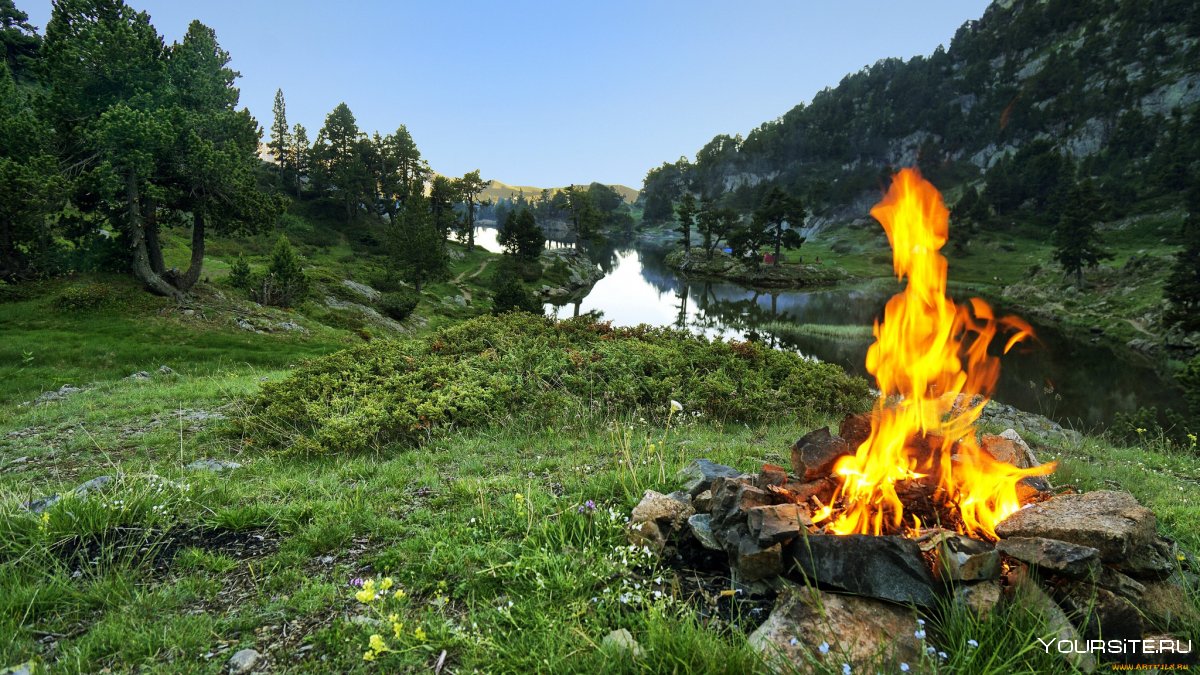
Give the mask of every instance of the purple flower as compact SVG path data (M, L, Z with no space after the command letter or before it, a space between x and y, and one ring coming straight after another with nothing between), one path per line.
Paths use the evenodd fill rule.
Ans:
M586 512L588 513L592 512L596 510L596 503L590 499L585 502L585 504L578 507L578 513L582 514Z
M349 585L354 587L359 588L363 587L364 583L363 579L359 577L355 577L349 581Z

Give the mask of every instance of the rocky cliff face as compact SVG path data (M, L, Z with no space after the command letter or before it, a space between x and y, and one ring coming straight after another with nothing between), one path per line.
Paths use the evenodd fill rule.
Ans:
M1200 4L1178 0L1100 0L1083 4L1069 0L1013 0L991 4L980 19L962 25L947 48L906 61L889 58L848 76L838 85L742 137L719 136L701 150L686 172L693 191L728 195L736 205L746 207L767 182L811 192L809 202L826 221L860 199L862 192L877 195L881 174L894 166L918 165L928 173L937 173L944 187L983 181L997 163L1035 141L1049 141L1056 151L1100 179L1113 175L1113 164L1140 165L1189 124L1200 106ZM681 168L675 163L651 171L646 180L647 204L654 201L652 192L682 189L680 180L660 180Z

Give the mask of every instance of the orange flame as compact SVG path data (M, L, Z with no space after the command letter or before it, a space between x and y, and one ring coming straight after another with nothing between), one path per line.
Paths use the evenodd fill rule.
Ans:
M841 458L834 471L843 479L833 502L842 506L817 515L835 518L828 529L836 534L903 532L904 506L896 491L898 483L937 476L936 499L959 513L963 533L996 538L995 525L1021 507L1016 485L1024 477L1051 473L1053 463L1025 470L994 459L976 442L974 426L999 375L999 359L987 352L999 326L1013 333L1003 348L1006 354L1019 341L1034 335L1031 326L1017 317L996 318L987 302L972 298L967 305L956 305L947 295L947 261L939 251L948 239L948 212L937 189L911 168L898 172L887 195L870 213L883 225L893 250L894 271L899 279L909 278L906 289L892 297L886 305L883 321L874 325L875 342L867 352L866 367L876 378L880 393L872 417L870 437L857 448L856 454Z

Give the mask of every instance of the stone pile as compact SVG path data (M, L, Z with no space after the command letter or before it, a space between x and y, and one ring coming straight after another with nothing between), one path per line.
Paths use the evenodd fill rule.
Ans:
M752 475L700 458L681 471L682 490L666 495L648 490L631 515L630 539L675 560L695 560L698 554L727 561L732 586L746 593L776 596L774 611L750 638L764 652L802 667L831 649L866 666L884 660L911 662L925 647L913 629L919 616L936 612L947 600L961 603L983 617L1005 602L1020 602L1045 615L1047 624L1056 628L1054 640L1175 640L1200 619L1184 588L1200 588L1199 565L1158 534L1154 514L1126 493L1108 491L1054 495L1045 479L1027 480L1022 497L1027 506L998 526L999 542L982 541L939 528L889 536L828 534L812 522L812 515L830 502L838 483L832 473L835 462L865 439L870 420L848 417L837 436L823 428L800 439L793 447L790 470L767 463ZM1023 467L1037 464L1036 456L1014 431L981 439L981 446L998 459ZM1094 670L1097 661L1089 654L1072 654L1069 659L1079 670Z

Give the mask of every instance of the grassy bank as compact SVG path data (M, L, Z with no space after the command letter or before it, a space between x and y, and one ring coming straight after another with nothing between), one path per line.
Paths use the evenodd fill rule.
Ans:
M626 547L624 520L644 489L674 490L676 470L701 455L750 472L765 462L787 464L789 443L809 429L836 422L840 414L820 405L801 406L750 422L704 413L700 398L673 415L665 396L624 412L565 405L559 414L511 409L489 424L448 426L417 444L406 438L354 453L298 453L286 446L264 447L260 433L238 434L236 422L261 413L261 397L283 402L296 385L318 381L320 369L299 371L243 365L208 372L179 366L180 374L141 381L108 378L60 401L20 408L4 403L0 438L0 664L36 661L56 672L221 672L232 652L255 647L275 672L389 672L435 668L497 672L762 672L765 666L745 642L749 611L684 573ZM1060 461L1055 483L1081 489L1127 489L1158 514L1160 530L1198 552L1200 455L1149 439L1137 447L1115 447L1100 438L1042 447L1042 458ZM947 656L912 665L926 672L1047 672L1064 668L1027 645L1047 629L1017 609L982 621L954 612L931 620L930 642ZM20 508L20 502L71 489L102 474L115 480L84 499L67 497L40 518ZM639 660L602 645L603 637L616 628L628 629L642 649ZM353 579L392 581L385 598L363 602ZM230 460L242 466L220 473L186 467L197 459ZM816 672L841 672L840 663L813 663ZM370 651L370 636L379 635L388 650ZM339 398L311 398L325 408ZM375 373L369 361L351 362Z

